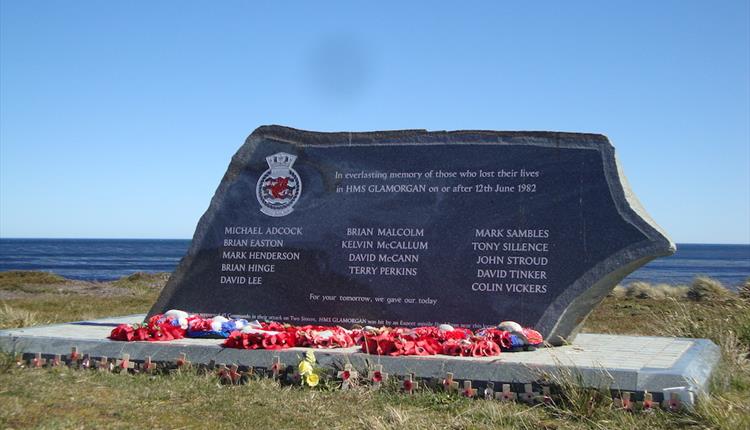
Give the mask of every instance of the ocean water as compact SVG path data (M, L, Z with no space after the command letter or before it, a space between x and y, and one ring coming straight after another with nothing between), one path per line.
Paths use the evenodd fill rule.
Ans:
M721 281L726 286L736 290L746 279L750 278L750 245L687 244L677 244L677 251L673 256L656 259L632 273L621 284L625 284L637 281L641 281L674 284L689 284L696 275L705 275Z
M52 272L71 279L86 280L112 280L138 272L172 272L187 250L190 240L118 239L0 239L0 271L13 270L35 270ZM689 284L696 275L706 275L719 280L726 286L735 289L750 276L750 245L678 244L678 250L674 256L657 259L628 276L623 282L645 281L654 283Z
M138 272L170 272L175 269L179 261L185 255L191 240L112 239L0 239L0 271L13 270L31 270L52 272L70 279L85 280L113 280Z

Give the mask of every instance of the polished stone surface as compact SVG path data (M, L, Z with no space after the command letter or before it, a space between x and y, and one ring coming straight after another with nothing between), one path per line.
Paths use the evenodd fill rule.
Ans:
M478 329L508 319L536 328L554 345L573 338L585 317L625 275L653 258L674 252L674 245L639 206L619 169L611 143L602 135L575 133L471 131L442 132L408 131L362 133L318 133L273 126L258 128L238 150L196 230L191 247L150 312L159 313L174 308L202 314L223 314L293 323L354 324L408 326L450 324Z

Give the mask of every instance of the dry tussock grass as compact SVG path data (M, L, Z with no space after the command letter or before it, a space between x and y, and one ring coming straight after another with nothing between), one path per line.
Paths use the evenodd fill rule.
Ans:
M720 281L704 276L697 276L690 286L687 296L690 299L695 301L712 300L725 300L731 298L735 295L724 287Z
M689 286L679 285L672 285L663 283L657 284L653 284L638 281L630 283L626 286L619 285L614 288L610 296L621 299L624 298L650 299L656 300L673 299L682 299L686 298L689 290Z
M0 329L5 328L24 327L49 323L47 321L42 320L36 312L11 306L4 302L0 308Z

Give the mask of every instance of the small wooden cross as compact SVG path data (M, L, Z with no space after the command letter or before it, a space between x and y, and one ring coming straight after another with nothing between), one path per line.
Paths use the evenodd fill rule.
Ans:
M454 377L453 373L449 372L446 374L446 378L442 381L442 385L445 391L449 392L453 392L458 391L458 387L459 385L457 381L454 381Z
M382 365L377 365L369 370L369 379L372 385L371 385L373 389L379 389L388 376L388 374L382 371Z
M80 364L80 368L84 369L88 369L92 367L92 361L89 355L85 354L82 359Z
M535 399L539 396L539 392L534 392L531 384L524 384L524 392L519 394L518 397L520 400L526 403L534 403Z
M199 369L199 373L204 374L208 374L213 372L216 368L216 364L215 360L211 359L207 364L199 366L198 371Z
M413 376L413 374L409 374L402 382L402 390L409 394L413 394L413 392L417 389L418 383L419 382L414 381Z
M239 384L244 385L250 382L250 377L254 374L254 370L253 367L249 366L246 371L240 371L240 373Z
M511 391L511 387L510 384L502 384L502 392L496 392L495 397L496 399L504 402L509 401L517 401L517 393Z
M274 356L273 361L271 367L271 372L274 379L277 379L280 375L285 367L283 363L280 361L280 357L278 356Z
M127 374L130 369L135 369L135 363L129 360L131 359L128 353L123 354L121 359L117 360L116 365L120 370L120 374Z
M614 399L614 404L616 408L621 408L627 411L633 411L633 403L631 399L631 392L622 392L620 398Z
M140 366L140 371L142 372L149 373L153 373L156 369L156 365L152 360L151 356L147 356L143 363Z
M186 368L190 366L192 362L188 361L187 357L185 353L181 353L179 357L176 361L176 366L179 368Z
M220 364L219 367L218 372L218 376L221 384L224 385L232 385L233 383L232 377L230 373L230 369L224 364Z
M542 386L542 391L540 396L538 396L537 401L549 405L554 403L554 402L551 395L551 391L549 386Z
M341 389L344 390L351 388L351 386L355 385L358 377L358 372L354 369L350 363L347 363L342 370L337 373L337 377L341 379L342 381Z
M466 397L472 398L476 396L477 392L477 389L473 388L472 387L472 381L470 380L465 380L463 384L463 388L462 395Z
M644 392L644 397L643 401L641 405L643 410L645 411L649 411L658 408L658 403L654 402L652 393L646 392Z
M662 403L663 408L670 411L678 411L682 406L680 399L679 394L671 391L669 398L665 398Z
M77 347L71 347L71 352L68 357L68 362L69 366L80 365L79 360L80 362L81 356Z
M50 364L53 367L60 367L62 364L63 363L62 358L60 354L56 354L51 361Z
M44 366L46 362L46 359L42 358L42 354L40 353L36 353L35 357L30 361L30 366L36 368L40 368Z
M483 392L484 397L486 400L490 400L494 399L494 393L495 395L494 388L494 383L492 382L486 382L486 387Z
M237 385L239 385L242 376L242 372L239 371L239 369L238 365L234 364L230 367L229 372L229 377L231 378L232 384Z
M114 369L113 368L113 367L106 356L102 356L98 362L97 363L97 370L102 371L109 372Z

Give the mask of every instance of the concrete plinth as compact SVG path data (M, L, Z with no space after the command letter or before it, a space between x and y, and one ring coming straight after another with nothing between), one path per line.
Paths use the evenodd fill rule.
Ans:
M553 348L544 348L532 352L504 353L496 357L476 358L443 356L413 357L380 357L359 352L359 348L314 350L321 367L340 367L347 362L362 370L374 364L381 364L385 373L398 376L412 374L417 378L444 378L447 372L452 372L455 380L473 380L476 388L489 380L497 384L511 384L515 387L538 381L546 376L579 375L582 385L638 393L650 392L659 398L670 393L678 393L683 403L690 405L694 403L697 395L707 390L709 378L720 358L719 348L707 339L696 339L589 334L580 334L572 345ZM184 353L190 362L205 364L210 362L269 368L277 355L284 364L297 364L307 348L295 348L275 351L226 349L221 347L222 339L184 339L166 342L117 342L106 339L113 327L121 323L141 323L145 315L132 315L121 317L0 331L0 349L11 353L69 354L73 346L80 352L91 356L117 358L126 353L135 361L143 361L148 355L155 361L174 361Z

